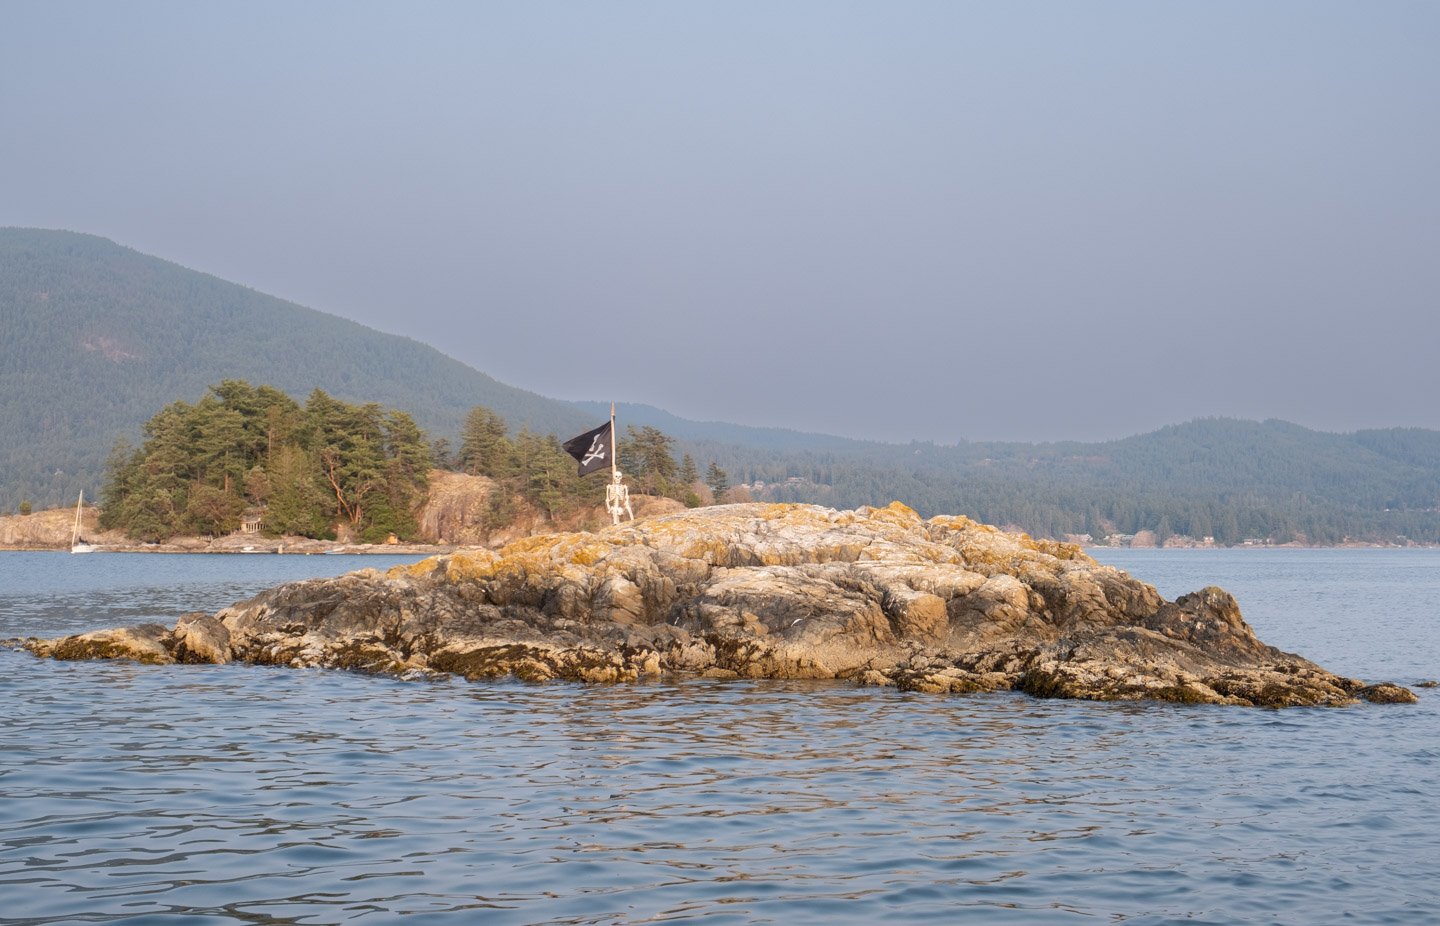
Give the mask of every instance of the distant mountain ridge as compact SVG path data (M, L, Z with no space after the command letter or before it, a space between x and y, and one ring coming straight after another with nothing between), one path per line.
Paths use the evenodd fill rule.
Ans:
M138 438L141 424L173 400L197 401L209 385L230 377L276 386L302 401L316 386L346 401L372 401L412 413L419 425L439 437L457 434L464 416L475 404L491 407L511 423L547 433L565 433L589 428L590 416L567 404L503 384L425 344L284 301L124 247L101 237L61 231L0 228L0 508L14 509L22 498L41 506L72 501L79 489L98 490L108 449L118 437Z
M1130 535L1149 530L1160 543L1167 537L1214 538L1221 545L1253 540L1328 545L1350 542L1393 544L1440 544L1440 432L1405 428L1338 434L1314 431L1288 422L1208 418L1110 442L1033 444L986 442L867 446L842 452L792 451L721 452L724 464L764 484L762 498L778 501L804 501L848 509L883 495L900 499L924 514L959 512L996 525L1012 525L1040 537Z
M67 503L82 487L94 495L103 477L105 454L118 437L138 440L141 425L162 407L176 400L197 401L210 385L229 377L272 385L301 400L317 387L349 402L371 401L410 412L432 436L454 439L468 410L480 404L500 413L512 427L563 436L588 429L609 414L608 402L556 400L503 384L425 344L282 300L88 234L40 229L0 228L0 416L0 510L14 510L22 499L43 506ZM867 442L790 430L687 420L651 406L622 403L619 407L622 435L626 425L657 427L676 438L780 449L864 447Z
M316 386L347 402L372 402L409 412L432 437L457 438L464 415L477 404L489 407L518 427L563 437L588 429L609 415L609 402L555 400L503 384L424 344L284 301L89 235L60 231L0 228L0 510L70 504L82 487L93 497L103 481L106 454L117 437L138 438L143 423L174 400L197 401L210 385L229 377L275 386L302 401ZM1333 543L1347 537L1440 542L1440 431L1400 428L1331 435L1288 423L1203 419L1116 441L1044 443L985 442L886 444L790 430L687 420L650 405L619 404L619 424L662 429L703 468L713 459L729 472L730 485L766 483L765 497L849 507L901 500L925 514L962 513L1046 536L1104 530L1285 537L1306 536Z

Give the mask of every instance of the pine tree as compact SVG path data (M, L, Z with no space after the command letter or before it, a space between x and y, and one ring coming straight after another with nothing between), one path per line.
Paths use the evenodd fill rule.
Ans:
M335 512L326 495L320 491L315 478L315 467L309 454L298 445L288 444L276 449L267 459L267 478L270 488L270 493L261 527L268 533L319 537L326 529Z
M187 424L191 437L189 445L191 461L190 468L200 482L220 486L226 493L243 479L243 475L248 468L245 450L245 419L240 412L227 408L212 396L207 396L189 410Z
M243 489L244 496L251 504L263 506L270 493L270 485L268 476L265 471L260 465L256 465L246 473Z
M630 458L635 469L631 474L635 476L647 494L667 496L674 492L678 468L670 452L675 440L652 426L644 426L638 432L631 426L626 428L629 434Z
M701 506L701 499L694 488L699 480L698 470L693 458L690 454L685 454L681 463L678 478L678 489L679 499L688 508L695 508Z
M424 433L407 413L392 409L384 419L387 462L386 467L386 493L389 515L385 523L381 524L376 511L375 526L404 539L411 538L419 527L412 512L422 503L429 484L429 472L433 466L433 457Z
M201 484L192 489L188 497L185 515L188 526L194 531L218 535L231 532L238 528L245 506L244 500L233 492L209 484Z
M461 470L470 475L482 475L494 478L503 478L513 472L513 447L507 438L508 430L505 419L484 406L476 406L468 413L462 431L462 443L458 458Z
M516 455L524 460L524 469L521 474L523 495L534 504L544 509L549 517L553 519L571 504L576 497L579 479L575 474L574 461L552 434L542 438L523 429Z
M727 474L723 469L719 468L717 463L712 461L707 471L705 482L713 492L715 504L723 504L723 498L729 487Z
M453 469L457 464L449 440L445 438L438 438L431 441L430 448L432 459L436 468L447 470Z

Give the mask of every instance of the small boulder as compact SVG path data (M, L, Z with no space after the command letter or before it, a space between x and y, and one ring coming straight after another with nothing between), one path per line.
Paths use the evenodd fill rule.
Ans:
M1368 701L1379 704L1405 703L1410 704L1417 703L1418 699L1413 693L1405 688L1389 682L1383 682L1359 689L1358 695Z
M169 664L175 661L164 644L168 632L163 625L151 623L128 627L115 628L66 637L55 643L49 654L58 660L115 659L132 659L143 663L156 665Z
M173 656L177 662L192 664L224 664L230 660L230 631L219 620L202 612L195 612L181 617L171 635Z

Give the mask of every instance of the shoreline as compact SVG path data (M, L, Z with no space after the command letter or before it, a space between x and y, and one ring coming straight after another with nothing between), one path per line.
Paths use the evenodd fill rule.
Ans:
M1440 545L1432 544L1409 544L1347 543L1332 545L1273 544L1238 544L1231 546L1210 545L1180 546L1082 546L1087 555L1112 550L1173 552L1234 551L1283 551L1306 550L1401 550L1440 549Z
M365 544L315 540L308 538L261 539L230 543L238 538L227 538L210 541L195 537L155 544L122 542L118 543L94 543L87 554L126 553L257 555L372 555L431 556L484 548L444 544L404 543L390 544ZM0 544L0 552L38 552L71 553L69 546Z
M126 553L349 554L435 555L484 549L495 550L524 537L574 532L585 525L572 521L560 525L533 519L481 537L467 536L444 524L431 524L425 533L461 542L414 541L370 544L287 535L273 537L255 533L235 533L218 536L202 535L177 535L157 544L131 540L118 530L102 531L98 524L99 509L89 506L83 510L80 532L96 552ZM1065 535L1061 541L1098 553L1116 550L1241 550L1324 549L1440 549L1440 544L1354 541L1323 545L1294 542L1280 544L1255 541L1228 546L1172 536L1162 546L1149 531L1134 537L1142 543L1095 544L1085 542L1086 536ZM0 516L0 552L70 552L74 510L48 509L25 515ZM666 510L651 511L642 498L638 518L674 513Z
M498 549L494 546L419 543L369 544L316 540L298 537L247 539L246 543L232 536L209 541L202 538L183 538L155 544L130 542L94 543L89 553L230 554L239 555L444 555L459 552ZM1277 545L1239 544L1232 546L1082 546L1088 556L1118 550L1140 550L1161 552L1333 550L1391 550L1440 549L1440 545L1422 544L1399 545L1395 544L1352 543L1335 545ZM0 544L0 552L41 552L70 553L69 546L33 544Z

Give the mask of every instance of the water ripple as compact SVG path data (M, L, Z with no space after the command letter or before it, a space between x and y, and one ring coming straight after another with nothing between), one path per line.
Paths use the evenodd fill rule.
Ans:
M0 650L0 793L0 923L383 923L402 917L451 922L608 924L907 921L1013 923L1313 923L1410 923L1440 920L1430 862L1440 851L1440 786L1432 775L1440 736L1440 698L1426 694L1418 706L1272 712L1226 708L1037 701L1009 694L946 698L817 682L680 682L597 687L449 681L421 683L327 672L245 667L144 667L123 663L56 663ZM1433 629L1404 658L1433 659L1440 650Z
M1338 898L1369 922L1414 921L1440 913L1418 862L1393 859L1389 843L1435 843L1436 787L1376 746L1337 765L1322 747L1358 712L1294 711L1284 724L1259 711L1037 702L1012 694L940 699L824 683L688 683L603 687L401 682L329 672L48 663L0 653L13 708L0 759L0 887L19 900L0 911L0 923L119 922L155 917L319 923L484 911L486 923L862 921L892 915L946 923L968 908L992 922L1077 922L1103 916L1141 922L1214 921L1328 919ZM1433 711L1410 715L1433 726Z

